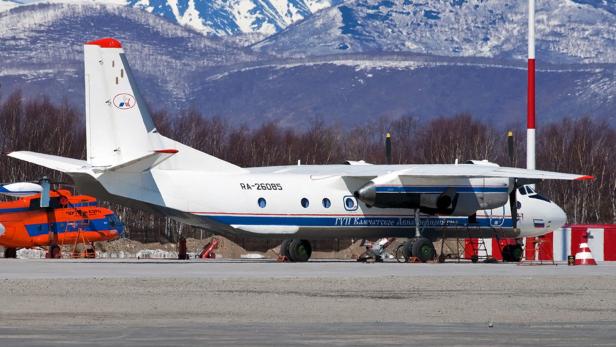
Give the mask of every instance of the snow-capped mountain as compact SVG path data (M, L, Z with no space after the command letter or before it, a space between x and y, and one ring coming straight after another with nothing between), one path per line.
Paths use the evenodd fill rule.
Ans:
M43 3L96 3L122 5L144 10L204 34L225 35L250 34L258 34L265 36L281 31L291 24L306 18L320 10L341 2L343 0L20 0L0 0L0 11L22 4Z
M317 11L331 6L341 0L128 0L128 5L142 9L175 21L180 24L194 29L202 33L210 34L225 35L256 33L270 35L283 29L289 25L310 16Z
M518 0L506 1L465 0L437 1L386 0L351 0L317 13L308 19L255 45L255 49L284 56L310 56L345 53L408 52L444 56L503 58L524 60L526 55L527 2ZM543 0L538 2L536 15L538 56L540 60L556 63L571 62L616 63L616 1L566 0Z
M491 9L481 7L484 2L458 2L461 17L470 16L474 10L487 14L475 22L448 14L456 9L450 1L439 3L439 14L413 16L404 24L396 13L411 6L402 1L353 0L319 12L252 47L240 46L238 36L205 35L155 14L107 0L105 4L89 1L73 1L69 4L31 4L0 12L0 98L19 88L27 96L45 95L56 101L67 100L78 108L84 107L82 44L91 39L112 36L122 41L144 95L153 110L167 110L171 116L193 107L207 116L218 116L232 123L256 125L268 120L290 127L307 127L314 118L348 126L381 116L413 115L424 118L467 112L480 119L523 120L525 104L525 16L523 7L498 7L492 10L494 18L488 15ZM616 65L612 61L614 15L604 7L613 3L585 4L563 0L561 6L552 0L541 0L539 21L544 23L538 48L537 109L541 122L567 116L590 115L616 123ZM570 35L586 35L577 41L544 33L548 27ZM341 11L344 7L361 16L354 21L345 20ZM491 38L484 43L472 41L472 37L485 31ZM414 18L421 21L412 25L418 33L399 33L413 22ZM367 14L390 16L377 21ZM405 34L412 35L415 46L407 43ZM356 23L355 32L343 23ZM426 5L416 4L418 11L424 11ZM339 40L344 40L348 48L339 47ZM518 20L506 19L516 13ZM461 50L451 50L458 43Z

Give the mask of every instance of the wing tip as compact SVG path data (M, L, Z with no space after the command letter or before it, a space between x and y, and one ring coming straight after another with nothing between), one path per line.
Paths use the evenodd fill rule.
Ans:
M583 181L584 180L594 180L595 178L594 176L586 175L582 175L584 176L577 177L575 180Z

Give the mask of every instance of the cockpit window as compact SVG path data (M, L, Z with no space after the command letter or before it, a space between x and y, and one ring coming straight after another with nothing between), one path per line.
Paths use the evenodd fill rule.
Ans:
M551 202L552 201L547 198L537 193L528 196L531 198L542 200L547 202Z
M526 187L524 186L521 187L517 190L521 193L519 194L525 195L527 194L526 189Z

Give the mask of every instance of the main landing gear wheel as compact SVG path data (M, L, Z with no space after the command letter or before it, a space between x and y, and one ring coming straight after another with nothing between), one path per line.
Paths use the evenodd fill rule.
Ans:
M308 261L311 256L312 252L312 248L310 242L306 240L294 239L290 239L282 241L280 254L284 256L290 261L293 262L304 262Z
M394 253L396 261L400 263L408 262L408 258L406 255L405 246L406 248L406 242L404 242L396 247L395 254Z
M15 248L6 248L4 252L4 258L16 258L17 256L17 249Z
M515 245L508 245L504 246L502 251L503 261L510 262L520 262L522 258L523 254L523 250L521 246L522 245L517 244Z
M425 263L426 262L434 259L436 255L436 251L432 242L428 238L420 237L422 238L410 239L405 242L396 249L396 258L398 262L408 262L411 257L415 257L420 261Z
M280 255L287 258L290 262L291 255L290 257L289 248L290 243L294 240L290 239L286 239L281 243L280 250Z
M433 243L429 239L421 237L417 239L412 246L412 250L413 256L417 257L420 261L424 263L435 258L436 252Z

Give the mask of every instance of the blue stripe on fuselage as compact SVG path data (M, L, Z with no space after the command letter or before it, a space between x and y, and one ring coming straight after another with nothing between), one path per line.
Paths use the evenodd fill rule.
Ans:
M116 229L115 227L111 227L107 218L97 219L89 220L87 224L81 224L77 221L73 222L59 222L53 223L33 224L25 225L26 230L31 237L48 234L51 230L56 233L84 231L98 231Z
M201 215L224 224L231 225L274 225L289 226L312 227L415 227L415 221L414 217L377 216L318 216L314 217L294 216L256 216L226 215ZM512 227L512 218L477 218L477 224L468 224L468 217L430 217L421 219L420 227L441 227L445 226L472 227Z
M442 193L450 188L454 188L456 193L508 193L508 187L483 187L463 186L459 187L451 186L376 186L376 192L381 193L393 193L391 192L400 193Z

